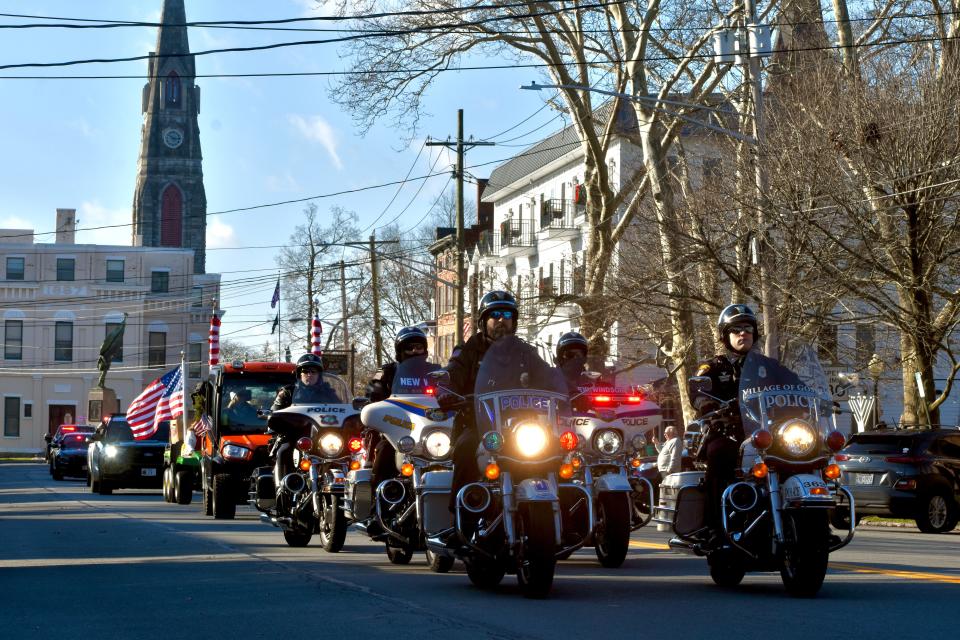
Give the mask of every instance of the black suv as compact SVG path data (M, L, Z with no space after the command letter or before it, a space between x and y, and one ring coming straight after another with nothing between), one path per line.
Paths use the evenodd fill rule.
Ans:
M106 425L97 429L88 451L89 480L92 492L107 495L117 488L162 488L162 474L164 466L164 452L169 439L169 422L161 422L156 433L146 440L135 440L131 429L123 415L110 416Z
M906 429L899 430L885 429L853 435L845 447L837 454L836 459L842 471L842 481L854 494L857 519L865 515L876 515L915 519L920 530L926 533L939 533L953 530L960 519L960 430L943 428L930 430Z
M72 432L66 434L58 440L53 441L51 450L49 467L51 476L55 480L62 480L64 476L87 477L88 446L92 439L92 433L82 432Z

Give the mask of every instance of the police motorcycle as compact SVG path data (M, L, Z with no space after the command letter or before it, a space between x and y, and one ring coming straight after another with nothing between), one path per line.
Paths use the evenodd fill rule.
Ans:
M361 447L359 413L352 405L348 386L339 376L324 372L325 393L320 398L306 392L298 379L290 407L268 413L268 432L273 434L269 451L272 466L256 468L251 478L249 503L261 513L261 519L281 529L288 545L294 547L307 546L315 533L319 535L321 545L327 552L337 552L343 547L348 524L342 506L345 476L353 453Z
M453 554L464 560L468 577L477 586L490 589L500 583L505 573L515 573L526 597L545 597L551 590L558 553L562 554L562 523L558 474L564 446L573 447L577 437L569 429L569 394L562 373L541 360L534 347L514 336L504 336L490 346L481 363L473 396L462 400L474 404L477 430L481 437L476 459L481 480L464 486L456 496L454 536L446 544L431 536L426 545L438 553ZM585 502L591 495L581 487L575 487ZM450 392L442 386L442 372L438 372L439 391Z
M684 472L668 475L661 488L662 498L657 520L671 524L676 536L670 542L670 547L707 557L711 577L719 586L736 586L747 572L778 571L789 594L808 598L818 593L825 577L829 554L848 544L853 539L855 524L841 537L830 530L831 513L840 506L855 515L852 493L839 482L840 470L833 456L843 447L846 438L829 423L832 405L825 375L814 350L807 345L792 345L782 363L751 350L742 366L738 397L701 418L701 449L711 436L731 421L738 403L746 440L741 444L737 479L724 490L719 511L721 528L719 544L708 542L709 529L705 526L706 493L702 485L703 471ZM711 379L697 376L690 383L702 393L710 393Z
M439 365L428 363L425 356L406 357L397 367L390 398L363 406L361 420L365 428L377 432L391 444L396 452L396 466L400 473L397 477L385 479L376 487L371 487L371 471L368 467L351 470L347 475L345 508L347 516L358 521L357 528L369 534L375 540L384 541L389 560L395 564L408 564L416 550L426 550L428 564L434 572L448 572L454 563L453 558L437 554L425 547L426 536L452 527L452 517L448 507L451 482L451 435L454 413L439 409L435 395L435 388L428 374L439 369Z
M660 412L656 405L646 401L639 392L611 387L579 386L579 392L571 400L573 411L572 423L576 437L576 448L565 455L558 474L565 482L559 486L563 517L563 540L568 549L559 559L567 558L576 548L593 546L599 561L605 568L620 567L626 558L631 532L647 524L653 515L648 503L654 489L648 480L635 472L646 444L643 432L650 427L650 419L658 420ZM647 506L641 511L635 504L635 493L643 496ZM585 489L590 499L584 500L580 491L568 491L573 487ZM595 380L600 374L585 372L584 377Z

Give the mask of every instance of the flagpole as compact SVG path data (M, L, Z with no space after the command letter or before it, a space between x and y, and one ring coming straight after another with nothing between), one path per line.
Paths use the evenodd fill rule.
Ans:
M277 332L278 338L277 337L278 344L277 361L280 362L281 360L281 345L282 327L279 321L281 313L282 307L282 303L281 296L278 296L277 315L278 321L277 328L278 328ZM280 276L280 272L278 269L278 281L277 286L279 291Z
M184 387L184 396L182 416L182 430L180 434L181 449L186 440L187 428L187 421L186 388L186 376L187 372L186 363L186 352L181 349L181 380ZM171 460L171 464L175 464L176 460Z

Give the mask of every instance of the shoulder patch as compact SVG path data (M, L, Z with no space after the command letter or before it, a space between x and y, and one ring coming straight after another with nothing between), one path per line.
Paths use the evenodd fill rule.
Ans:
M710 365L706 363L705 363L700 365L700 366L697 370L697 375L700 376L707 374L710 370Z

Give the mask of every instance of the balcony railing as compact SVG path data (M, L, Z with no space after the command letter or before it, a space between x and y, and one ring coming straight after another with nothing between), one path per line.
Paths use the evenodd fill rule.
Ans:
M553 199L542 202L540 218L540 230L552 229L556 230L575 229L574 219L578 213L582 211L583 207L575 204L573 200Z
M500 236L501 248L514 247L531 247L535 246L535 241L532 226L530 221L521 219L510 219L502 222L500 226Z

